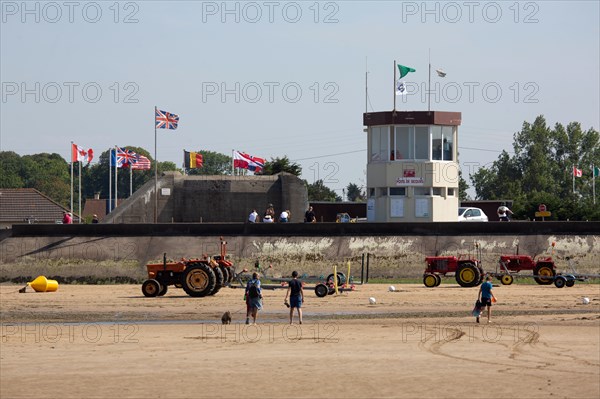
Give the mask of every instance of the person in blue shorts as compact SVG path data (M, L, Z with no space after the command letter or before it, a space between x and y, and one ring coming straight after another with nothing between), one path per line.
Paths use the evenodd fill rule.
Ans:
M260 279L259 273L254 272L250 281L249 280L246 286L245 297L247 307L246 324L249 324L250 315L253 320L253 324L256 324L256 320L258 311L262 309L262 292Z
M492 280L492 276L488 275L485 282L480 286L478 297L482 304L482 307L487 307L487 313L488 323L491 323L491 309L492 303L495 298L492 292L493 286L491 282ZM476 321L478 323L480 322L480 318L481 317L477 316Z
M301 307L303 302L303 290L302 283L297 279L298 275L297 271L292 271L292 279L288 283L288 288L284 302L287 306L288 295L290 298L289 306L290 308L290 324L293 324L293 315L294 309L297 309L298 316L299 320L299 324L302 324L302 311Z

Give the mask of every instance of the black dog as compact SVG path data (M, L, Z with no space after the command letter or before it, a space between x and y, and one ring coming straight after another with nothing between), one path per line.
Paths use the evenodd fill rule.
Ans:
M222 319L222 324L231 324L231 321L232 319L230 311L226 311L222 316L221 321Z

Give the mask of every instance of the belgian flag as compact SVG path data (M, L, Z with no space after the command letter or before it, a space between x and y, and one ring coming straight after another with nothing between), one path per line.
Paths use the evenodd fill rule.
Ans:
M184 167L188 169L202 168L203 164L203 159L202 154L194 152L188 152L184 150Z

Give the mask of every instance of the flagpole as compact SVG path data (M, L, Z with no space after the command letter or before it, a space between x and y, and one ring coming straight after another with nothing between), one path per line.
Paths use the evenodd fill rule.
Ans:
M365 57L365 113L369 112L368 111L368 59L369 58Z
M117 152L117 148L118 148L115 144L115 198L114 203L115 209L117 208L118 204L118 167Z
M81 167L82 161L79 161L79 176L78 182L79 196L78 200L79 218L79 224L81 224L81 215L82 217L81 208L81 181L82 165Z
M592 164L592 169L593 193L593 202L594 206L596 204L595 195L595 186L596 174L596 170L594 164Z
M236 150L232 149L232 177L235 173L234 164L235 162L234 157L234 155L235 157L234 152Z
M130 163L130 193L129 197L133 196L132 195L132 169L133 171L132 166Z
M396 109L396 60L394 60L394 78L393 89L394 103L393 110L395 113Z
M70 202L70 209L71 215L73 212L73 201L74 189L73 170L73 141L71 141L71 146L70 150L71 154L71 161L70 165L71 177L71 190L70 195L71 193Z
M429 51L429 57L428 61L429 65L429 71L428 76L429 74L428 81L428 111L430 111L430 98L431 94L430 90L431 84L431 71L430 52L430 48Z
M109 204L109 208L108 213L112 213L112 169L111 171L112 163L113 149L109 148L109 159L108 163L109 179L109 194L108 198Z
M572 184L573 186L572 191L574 195L575 192L575 166L573 166L572 171Z
M155 121L154 125L155 135L155 142L154 140L155 148L155 185L154 189L155 193L154 210L154 223L157 223L157 218L158 198L158 193L157 189L158 185L157 183L158 179L158 174L157 169L158 165L157 154L157 139L156 118L156 114L157 108L155 105Z

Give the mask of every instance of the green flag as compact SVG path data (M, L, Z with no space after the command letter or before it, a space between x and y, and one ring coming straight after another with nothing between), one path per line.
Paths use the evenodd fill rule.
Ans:
M599 177L600 175L600 167L593 167L593 176L595 177Z
M400 80L410 72L416 72L416 70L412 68L408 67L398 64L398 68L400 72Z

